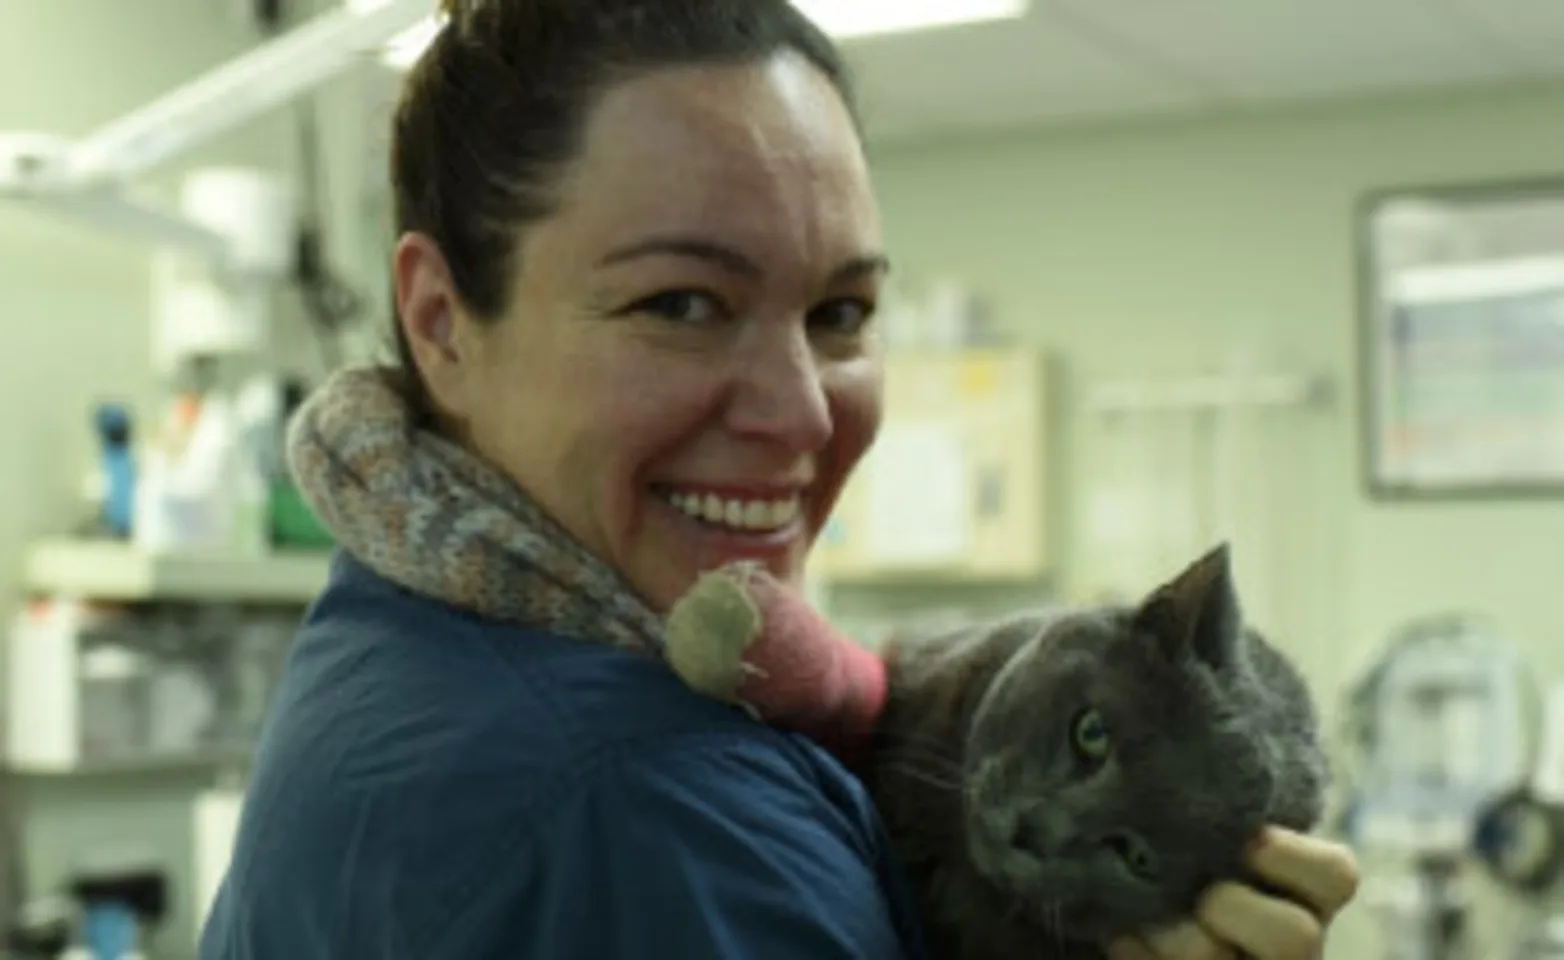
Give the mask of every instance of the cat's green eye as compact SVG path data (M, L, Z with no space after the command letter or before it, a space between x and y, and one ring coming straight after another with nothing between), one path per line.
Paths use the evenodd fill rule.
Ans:
M1111 746L1109 734L1100 712L1095 709L1088 708L1080 712L1073 721L1071 731L1071 744L1076 753L1085 760L1096 762L1103 760L1108 755Z

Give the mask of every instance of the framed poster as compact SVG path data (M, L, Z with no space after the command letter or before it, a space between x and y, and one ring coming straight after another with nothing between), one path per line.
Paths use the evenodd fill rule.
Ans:
M1359 213L1361 406L1366 478L1371 495L1381 498L1564 496L1564 180L1488 186L1390 190L1367 196Z

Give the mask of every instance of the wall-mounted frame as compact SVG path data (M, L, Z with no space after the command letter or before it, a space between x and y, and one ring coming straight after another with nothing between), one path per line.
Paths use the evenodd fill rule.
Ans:
M1432 499L1564 496L1564 177L1502 184L1391 189L1365 196L1358 213L1359 335L1364 466L1369 495L1382 499Z

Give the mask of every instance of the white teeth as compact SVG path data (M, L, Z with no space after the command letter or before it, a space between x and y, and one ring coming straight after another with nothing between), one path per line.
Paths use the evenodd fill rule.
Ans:
M723 499L714 494L702 494L671 491L664 494L664 499L683 513L711 524L749 531L771 531L780 529L795 521L800 507L799 497L794 496L776 500L753 500Z
M793 522L799 513L800 505L799 499L795 497L771 502L769 521L772 526L779 527L785 526Z
M764 528L771 526L771 505L765 502L753 501L744 504L741 511L737 509L737 503L730 501L727 514L727 519L730 524L735 523L735 514L741 514L737 524L752 529Z

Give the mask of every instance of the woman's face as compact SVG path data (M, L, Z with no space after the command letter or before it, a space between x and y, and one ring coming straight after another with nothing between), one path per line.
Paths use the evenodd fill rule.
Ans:
M841 98L826 78L801 58L785 55L755 65L673 69L624 83L608 92L587 123L582 152L564 179L558 213L525 232L507 316L498 324L476 324L457 307L437 252L416 237L404 240L397 263L403 319L432 393L466 442L507 473L589 548L615 565L653 606L665 610L703 570L737 558L758 558L781 579L799 581L807 553L881 421L882 362L871 318L885 266L878 215L859 139ZM432 304L443 297L450 319L443 327Z

